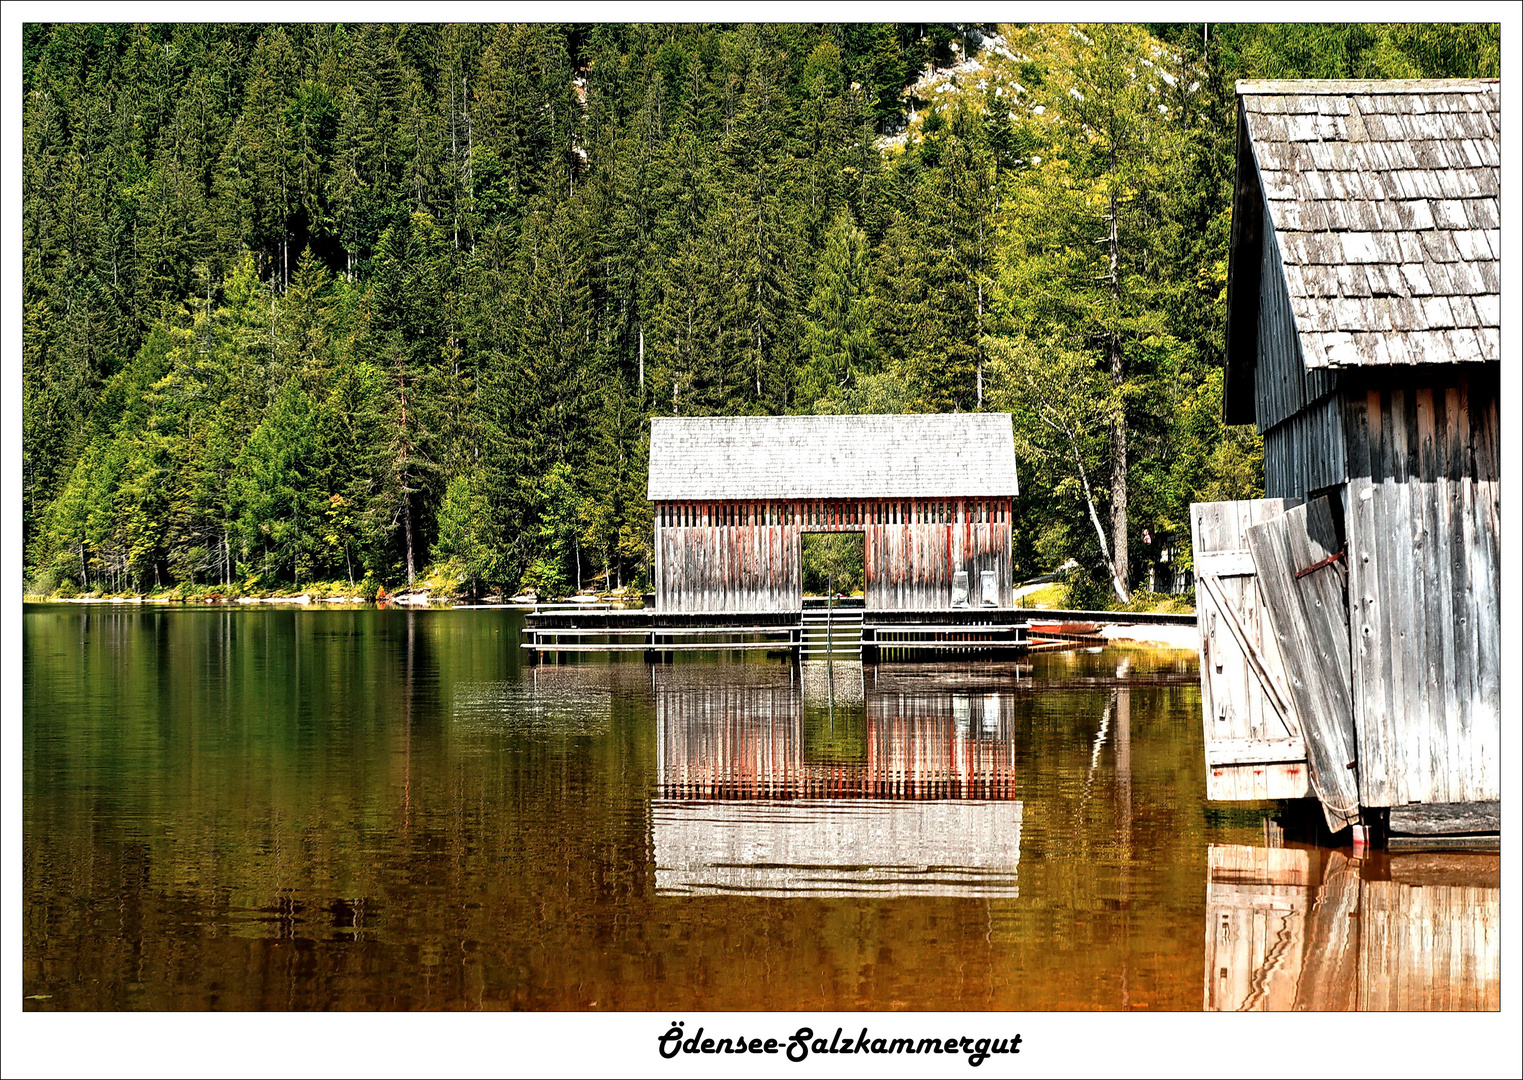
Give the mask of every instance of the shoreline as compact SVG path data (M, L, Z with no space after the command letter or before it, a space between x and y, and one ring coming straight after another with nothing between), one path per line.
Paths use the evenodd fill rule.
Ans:
M23 603L34 604L126 605L135 606L151 605L214 608L262 605L283 605L301 607L370 607L377 608L402 607L469 610L514 609L529 611L549 609L599 609L624 606L618 598L605 599L507 600L494 596L474 600L425 592L403 593L368 599L362 596L336 595L317 596L304 592L290 595L266 596L222 596L217 598L165 596L87 596L83 597L23 596Z
M223 598L215 600L172 597L25 597L23 603L102 605L148 605L214 607L266 605L356 607L403 607L466 610L522 610L531 612L541 608L593 609L595 605L589 601L574 602L568 599L537 602L513 601L492 597L474 601L424 593L398 595L372 600L354 596L313 596L307 592L293 595L261 597L247 596ZM1191 625L1136 623L1114 623L1096 628L1096 634L1113 643L1145 645L1199 653L1199 629ZM615 600L598 600L596 606L622 606ZM1031 615L1041 617L1042 609L1031 608Z
M1198 627L1191 625L1146 624L1118 624L1098 627L1095 633L1110 642L1146 645L1195 653L1199 654L1200 642Z

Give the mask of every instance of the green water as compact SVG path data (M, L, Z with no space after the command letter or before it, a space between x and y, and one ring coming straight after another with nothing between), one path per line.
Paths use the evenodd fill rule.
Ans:
M1203 1008L1212 851L1263 848L1260 811L1212 811L1206 804L1194 656L1129 648L1046 655L1024 664L881 665L820 682L782 659L524 665L512 612L27 606L24 616L24 992L28 1009L896 1009Z

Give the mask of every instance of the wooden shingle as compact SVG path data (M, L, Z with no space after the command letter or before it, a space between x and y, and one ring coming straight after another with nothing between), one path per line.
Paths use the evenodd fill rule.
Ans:
M1019 494L1010 415L1002 413L926 415L863 415L652 418L648 498L655 502L709 499L807 499L919 497L1008 497Z
M1241 81L1238 86L1248 158L1256 168L1267 227L1273 231L1304 364L1308 369L1385 364L1465 362L1496 354L1492 344L1499 321L1500 204L1499 85L1496 80ZM1229 344L1229 364L1235 365L1237 345ZM1237 303L1258 302L1246 292Z

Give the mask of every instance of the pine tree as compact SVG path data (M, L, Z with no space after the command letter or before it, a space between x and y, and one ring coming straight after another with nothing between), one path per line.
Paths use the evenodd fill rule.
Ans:
M269 581L284 579L294 582L310 580L323 522L324 495L318 470L316 420L309 398L295 375L287 382L234 464L230 494L243 569Z
M833 222L827 234L809 307L808 332L809 370L802 383L799 401L807 405L838 390L852 388L859 374L869 374L873 371L874 349L869 288L869 261L866 237L844 210Z
M1177 529L1200 492L1249 492L1261 467L1256 441L1207 419L1219 385L1238 77L1494 76L1500 59L1500 30L1483 24L1012 27L1006 56L986 51L987 87L947 79L935 102L909 100L905 90L927 67L945 67L977 43L974 27L946 25L159 25L54 23L22 27L22 523L27 577L36 588L111 590L343 577L359 588L417 578L434 561L458 566L475 589L639 581L648 571L651 520L644 479L650 415L1011 408L1042 467L1025 469L1022 556L1046 570L1072 556L1123 596L1142 556L1139 527ZM1075 373L1078 465L1066 444L1036 438L1043 399L1015 376L1040 361Z

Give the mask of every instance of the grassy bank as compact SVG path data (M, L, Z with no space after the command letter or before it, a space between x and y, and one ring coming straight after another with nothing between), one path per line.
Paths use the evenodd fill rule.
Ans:
M1128 604L1122 605L1111 603L1102 610L1147 613L1180 614L1193 614L1195 609L1192 594L1179 595L1149 592L1145 590L1136 590ZM1017 606L1033 609L1071 609L1077 606L1072 603L1069 588L1061 582L1050 582L1023 592L1018 590L1015 602Z

